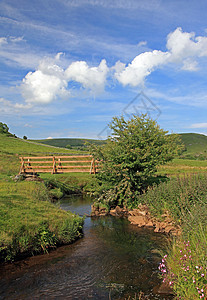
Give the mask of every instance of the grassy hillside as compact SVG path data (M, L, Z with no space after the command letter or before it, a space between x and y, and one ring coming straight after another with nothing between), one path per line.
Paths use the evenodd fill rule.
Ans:
M101 140L86 139L74 138L58 138L54 139L50 139L38 140L34 140L34 142L36 142L44 144L53 146L67 148L65 147L71 148L75 148L80 147L78 148L83 148L85 147L85 143L88 142L93 143L91 144L101 145L105 143L105 141Z
M14 182L11 177L19 173L20 165L19 156L23 155L26 156L50 155L62 153L68 154L72 152L66 149L53 147L30 142L9 136L5 134L0 134L0 262L5 261L9 261L20 257L23 255L29 255L42 252L47 252L50 248L54 248L60 244L68 244L81 236L83 222L82 218L78 217L71 213L63 211L50 202L51 195L58 193L62 195L61 187L70 189L69 185L63 184L50 191L43 182ZM74 154L79 151L73 151ZM73 185L78 183L74 181ZM55 182L57 186L59 182Z
M206 153L207 155L207 136L199 134L193 133L183 133L181 134L180 134L182 141L184 144L186 148L186 153L189 154L202 154Z
M42 154L47 155L51 155L63 153L66 154L76 153L77 155L81 151L73 150L69 150L61 148L49 146L47 145L43 145L25 140L19 139L20 138L9 137L4 134L0 134L0 176L4 174L11 175L18 174L20 166L19 160L19 156L37 156Z

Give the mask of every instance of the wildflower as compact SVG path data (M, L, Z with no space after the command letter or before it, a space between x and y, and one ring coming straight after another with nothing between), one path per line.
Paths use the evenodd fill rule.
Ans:
M201 277L204 277L204 273L203 274L202 272Z

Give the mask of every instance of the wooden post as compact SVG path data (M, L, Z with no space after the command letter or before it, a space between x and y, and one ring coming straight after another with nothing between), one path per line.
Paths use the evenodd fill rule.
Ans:
M23 157L20 157L21 161L21 165L19 174L21 174L23 172L24 173L25 172L24 159Z
M60 169L62 170L61 158L58 158L58 163L57 170Z
M92 162L93 170L93 174L96 174L96 168L95 163L95 159L93 157Z
M57 173L56 172L56 164L55 157L53 157L53 166L52 173L51 174Z

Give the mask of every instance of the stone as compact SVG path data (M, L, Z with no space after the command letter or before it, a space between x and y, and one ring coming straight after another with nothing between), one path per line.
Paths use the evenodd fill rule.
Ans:
M169 226L165 227L165 233L170 233L171 231L175 231L175 227L173 226Z
M169 285L170 284L165 283L167 282L162 282L160 287L159 288L157 292L159 294L174 294L173 290L172 289Z
M109 213L109 214L113 216L117 216L116 211L116 209L111 209Z
M145 217L141 216L129 216L128 219L131 223L131 224L136 225L138 225L138 227L142 227L146 225L147 222L145 221L147 221Z
M154 227L154 225L152 221L150 220L148 220L145 226L150 227Z

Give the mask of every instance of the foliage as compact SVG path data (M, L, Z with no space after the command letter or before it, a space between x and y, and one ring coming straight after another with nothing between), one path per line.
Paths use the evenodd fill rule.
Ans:
M174 178L164 183L150 187L146 193L137 197L136 203L134 203L135 206L140 203L147 204L150 208L151 212L156 216L161 217L165 211L169 211L174 220L178 222L186 222L186 217L197 203L202 203L207 204L207 184L206 186L207 178L207 174L199 175L192 175Z
M206 278L207 263L206 259L207 255L207 223L206 219L207 211L207 174L194 175L177 178L153 187L145 194L138 197L137 203L144 203L148 205L152 214L157 217L162 218L162 214L167 211L176 222L181 225L182 230L182 234L179 238L175 239L169 248L167 253L163 258L159 268L163 277L163 281L168 283L172 287L176 294L178 299L206 299L207 293L207 276Z
M4 123L0 122L0 133L7 134L9 131L9 127Z
M112 136L108 138L106 144L100 147L91 146L91 152L100 162L101 167L100 172L97 176L104 190L116 189L116 192L111 192L117 196L115 200L120 206L129 199L134 200L138 194L145 190L149 183L149 179L156 173L157 167L173 159L179 152L182 148L179 137L176 135L167 135L168 132L161 129L157 123L145 115L140 116L135 116L126 122L123 116L119 118L115 117L109 126L113 132Z

